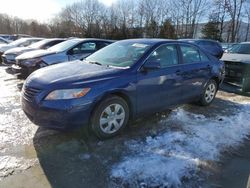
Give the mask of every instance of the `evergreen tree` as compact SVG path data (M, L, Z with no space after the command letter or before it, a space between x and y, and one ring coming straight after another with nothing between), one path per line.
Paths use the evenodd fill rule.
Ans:
M205 25L202 30L203 38L216 40L221 41L222 41L220 37L220 30L218 28L219 24L220 23L212 20L210 21L206 24Z
M167 19L163 24L160 30L160 32L159 37L162 38L174 39L176 38L175 29L173 25L172 24L170 19Z

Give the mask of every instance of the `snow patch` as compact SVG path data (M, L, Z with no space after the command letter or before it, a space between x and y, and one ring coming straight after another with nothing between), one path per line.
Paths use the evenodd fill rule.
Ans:
M237 147L250 133L250 103L241 104L241 108L236 108L236 115L230 116L223 116L211 118L207 118L203 115L191 113L179 108L172 112L169 118L164 119L164 123L169 126L170 130L161 134L156 137L148 137L144 140L130 140L127 144L132 154L126 157L119 163L113 166L111 173L111 178L112 182L119 182L119 184L131 187L141 187L142 185L148 187L181 187L184 179L186 180L195 177L201 165L206 165L208 161L215 161L219 160L222 152L231 148ZM180 126L180 129L173 131L170 127L174 124Z
M33 166L37 163L37 159L30 159L18 158L11 156L0 156L0 180L5 177L6 177L15 173L18 172L25 170Z

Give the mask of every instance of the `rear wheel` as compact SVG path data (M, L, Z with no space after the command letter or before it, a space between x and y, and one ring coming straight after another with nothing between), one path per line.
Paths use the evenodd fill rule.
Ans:
M215 97L217 92L218 86L217 82L214 80L210 80L207 84L204 90L200 100L200 104L203 106L205 106L210 105L213 101Z
M91 127L93 131L99 138L103 139L112 137L118 134L126 125L128 121L129 117L129 109L127 104L125 100L120 97L116 96L111 96L100 103L94 111L91 122Z

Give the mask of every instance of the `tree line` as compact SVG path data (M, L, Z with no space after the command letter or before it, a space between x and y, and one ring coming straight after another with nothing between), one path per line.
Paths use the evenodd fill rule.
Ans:
M242 23L246 22L246 32L244 32L244 40L248 39L250 16L250 5L249 0L157 0L120 0L108 7L96 0L81 0L65 7L53 18L48 23L40 23L35 20L24 20L3 14L0 14L0 33L4 33L13 34L20 33L44 37L91 37L115 39L120 39L146 37L171 38L169 39L182 38L192 38L197 37L209 38L222 41L231 42L236 42L240 40L240 29ZM200 23L207 22L201 30L199 27ZM199 28L202 34L198 37Z

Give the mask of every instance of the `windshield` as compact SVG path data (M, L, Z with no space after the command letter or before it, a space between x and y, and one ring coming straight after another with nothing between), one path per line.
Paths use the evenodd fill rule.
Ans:
M94 63L102 65L120 67L129 67L139 60L139 59L146 51L150 46L149 44L145 44L140 42L126 41L121 41L112 44L100 50L86 58L85 61Z
M44 39L46 40L42 40L38 42L36 42L28 46L30 48L40 48L41 47L50 41L52 40L48 39Z
M56 45L49 48L48 49L49 51L58 52L62 52L69 49L70 48L79 43L80 40L76 40L75 39L71 40L68 40L60 43Z
M19 46L21 44L27 41L27 38L23 38L19 39L10 43L9 45Z
M232 48L228 49L229 54L230 53L245 54L250 54L250 44L236 44L238 45L234 45Z

